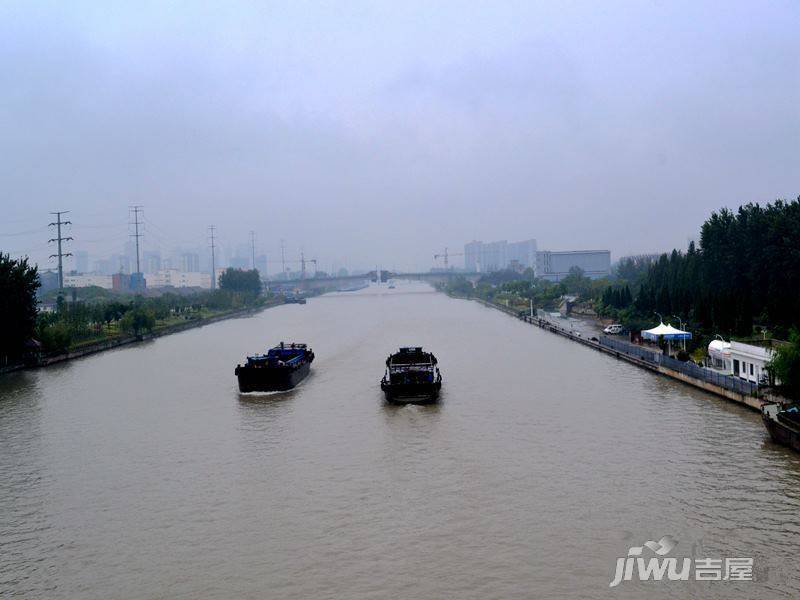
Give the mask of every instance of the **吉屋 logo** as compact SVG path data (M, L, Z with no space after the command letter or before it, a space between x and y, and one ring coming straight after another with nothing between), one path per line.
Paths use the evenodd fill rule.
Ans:
M687 581L691 579L693 563L694 565L694 581L753 581L753 558L712 558L694 559L687 557L680 558L667 556L679 542L670 536L664 536L658 542L648 541L641 546L629 548L627 557L617 558L614 577L608 587L615 587L624 581L638 580L643 581L651 580L660 581L665 578L670 581ZM642 555L646 548L655 553L647 561Z

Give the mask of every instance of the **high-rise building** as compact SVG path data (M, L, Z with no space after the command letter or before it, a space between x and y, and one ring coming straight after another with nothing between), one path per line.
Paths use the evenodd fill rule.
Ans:
M465 270L468 272L481 272L481 254L482 242L478 241L473 241L465 244L464 250Z
M512 264L517 268L533 268L535 264L536 249L537 247L535 238L523 241L510 243L504 240L487 243L476 241L466 244L464 248L465 270L472 272L489 272L506 269Z
M248 258L240 256L233 256L229 262L229 266L236 269L242 269L246 270L250 268L250 261Z
M492 242L484 244L482 251L482 258L481 262L484 270L487 272L498 271L506 268L508 264L507 253L507 240Z
M127 261L128 269L124 272L128 272L130 273L136 271L136 264L137 246L135 241L127 241L124 245L123 256Z
M114 255L111 259L113 266L113 272L126 273L131 273L135 268L135 259L131 260L131 258L127 255Z
M144 273L154 273L162 269L162 261L160 251L145 251L143 254L142 268Z
M181 255L180 262L180 270L183 272L200 272L200 258L199 254L192 252L186 252Z
M516 261L517 264L524 269L527 268L535 268L536 255L537 249L537 243L535 239L531 239L508 244L506 253L509 265Z
M74 253L74 268L77 273L87 273L89 270L89 256L87 251L83 250L76 250Z
M94 262L92 271L97 274L110 275L114 273L117 269L112 259L99 259Z

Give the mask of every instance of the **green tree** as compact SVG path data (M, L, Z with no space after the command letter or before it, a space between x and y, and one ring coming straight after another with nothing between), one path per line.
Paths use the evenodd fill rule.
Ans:
M219 287L223 290L248 294L254 296L258 296L262 288L262 283L259 274L257 270L245 270L229 268L221 274L219 281Z
M792 329L788 342L777 347L771 361L767 366L768 371L772 374L774 378L780 382L782 389L786 395L796 399L800 399L800 330L796 329Z
M53 322L47 323L42 323L39 329L39 337L42 344L43 351L47 353L62 353L68 351L72 343L72 330L66 322L54 320Z
M458 296L468 297L472 295L474 290L472 283L462 276L457 276L449 281L445 288L448 293Z
M136 306L131 310L127 311L122 318L120 322L120 326L122 330L137 336L146 331L152 331L155 326L155 317L152 309L146 308L142 306Z
M622 258L614 269L614 273L619 284L628 284L635 289L639 286L646 277L649 269L652 264L657 257L652 255L641 255Z
M800 295L794 291L800 289L800 252L797 247L800 236L800 199L789 202L781 200L763 206L756 204L743 205L735 212L725 209L712 214L702 226L700 248L690 244L686 253L674 251L651 264L635 300L636 309L642 315L652 316L653 311L685 316L693 326L710 334L747 336L751 334L754 324L767 326L777 338L784 337L792 327L800 327Z
M575 266L571 267L567 276L560 282L562 287L566 293L575 294L585 297L591 289L591 279L585 276L584 272L580 267Z
M28 264L28 259L13 259L7 254L0 253L0 358L5 360L17 358L24 352L25 343L33 337L36 325L37 307L36 292L40 285L37 268Z

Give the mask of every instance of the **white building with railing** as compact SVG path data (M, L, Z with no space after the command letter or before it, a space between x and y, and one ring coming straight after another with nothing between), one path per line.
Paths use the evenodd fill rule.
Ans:
M770 340L766 340L762 343L754 344L735 341L730 341L730 356L731 374L754 383L763 382L768 376L766 366L772 358L774 352L772 347L774 343Z

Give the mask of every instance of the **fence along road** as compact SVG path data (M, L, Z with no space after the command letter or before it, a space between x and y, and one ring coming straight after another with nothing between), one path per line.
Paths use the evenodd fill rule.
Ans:
M601 334L596 336L597 342L585 337L581 332L564 326L545 312L540 310L535 318L528 315L518 315L520 319L600 350L608 352L641 366L671 377L748 406L760 411L759 386L755 383L699 366L689 362L680 361L658 352ZM508 308L500 306L504 312L509 312Z

